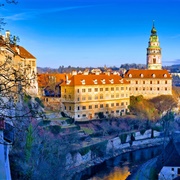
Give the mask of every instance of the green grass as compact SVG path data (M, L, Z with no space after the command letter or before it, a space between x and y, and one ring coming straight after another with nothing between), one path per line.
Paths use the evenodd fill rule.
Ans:
M87 134L93 134L94 132L92 129L84 127L81 127L82 130Z

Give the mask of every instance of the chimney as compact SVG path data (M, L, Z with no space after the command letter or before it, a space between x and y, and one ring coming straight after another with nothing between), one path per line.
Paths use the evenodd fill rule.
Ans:
M8 30L6 30L5 35L5 40L8 45L10 44L10 31Z

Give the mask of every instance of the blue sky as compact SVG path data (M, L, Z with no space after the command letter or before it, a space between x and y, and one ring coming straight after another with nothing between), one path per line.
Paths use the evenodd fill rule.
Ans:
M155 26L157 30L162 50L162 59L163 65L168 65L180 63L180 0L19 0L17 5L11 5L7 4L3 7L0 7L0 17L3 17L7 23L4 29L10 30L11 34L19 36L20 40L19 44L23 46L37 58L37 65L41 67L48 67L57 68L62 65L67 66L93 67L104 66L119 66L124 63L135 63L146 64L146 50L152 26L152 21L155 20Z

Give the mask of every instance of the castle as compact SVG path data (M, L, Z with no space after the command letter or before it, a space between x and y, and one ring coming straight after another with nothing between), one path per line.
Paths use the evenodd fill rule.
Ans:
M125 74L121 77L118 73L107 71L102 73L99 69L95 69L90 72L87 70L83 72L77 72L75 71L70 74L65 74L64 78L61 79L60 88L60 110L72 117L76 120L93 119L97 118L100 112L107 117L117 117L124 114L128 111L128 107L130 103L130 96L135 96L142 95L146 98L152 98L161 95L172 95L172 78L170 74L167 70L163 69L162 70L161 50L159 41L156 30L153 23L147 51L147 69L131 69L125 72ZM47 73L48 79L53 75Z

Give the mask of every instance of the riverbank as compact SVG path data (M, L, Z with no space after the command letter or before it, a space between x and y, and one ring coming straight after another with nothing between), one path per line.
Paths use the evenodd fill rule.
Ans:
M65 172L65 176L67 180L81 180L81 179L84 174L80 172L82 172L89 169L90 168L94 166L97 166L112 158L114 158L120 155L130 152L142 149L146 149L152 147L161 146L163 141L162 142L162 138L157 138L156 137L156 143L143 144L138 146L133 146L117 150L116 152L103 158L97 158L84 164L81 164L80 166L72 168ZM157 140L158 139L158 142Z

